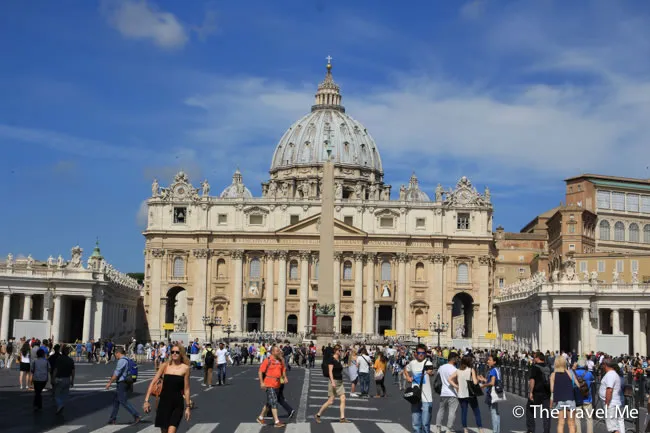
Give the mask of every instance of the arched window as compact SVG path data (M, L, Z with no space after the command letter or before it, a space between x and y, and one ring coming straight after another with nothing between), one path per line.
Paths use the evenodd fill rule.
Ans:
M289 264L289 279L292 280L297 280L298 278L298 263L296 260L292 260Z
M459 263L457 267L457 283L468 283L469 281L469 269L467 264L465 263Z
M599 225L600 233L600 240L606 240L606 241L610 240L610 225L608 221L604 220L602 220Z
M217 277L218 279L222 279L226 278L226 264L224 259L220 258L217 262Z
M418 281L423 281L424 279L424 267L423 263L419 262L416 264L415 273L415 280Z
M383 261L381 265L381 280L384 281L390 281L391 279L391 265L389 261Z
M644 243L650 243L650 224L648 224L644 226Z
M173 266L173 277L178 277L176 278L184 277L185 275L185 264L183 258L178 257L174 259Z
M615 223L614 230L614 236L615 234L614 240L617 241L625 241L625 227L623 223L619 221Z
M345 261L343 265L343 279L346 280L352 280L352 265L350 261Z
M319 278L319 261L315 261L314 268L314 280L318 280Z
M632 242L639 242L639 227L636 223L632 223L629 227L629 241Z
M249 274L250 279L259 279L261 275L261 266L260 261L258 258L254 258L250 261L250 265Z

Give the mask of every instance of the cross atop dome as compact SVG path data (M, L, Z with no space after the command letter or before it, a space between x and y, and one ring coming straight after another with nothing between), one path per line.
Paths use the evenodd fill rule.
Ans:
M334 109L340 111L345 112L344 108L341 104L341 95L339 86L335 83L331 72L332 68L332 56L328 55L326 58L327 62L326 68L327 70L325 79L319 84L315 97L315 103L312 107L312 112L321 109Z

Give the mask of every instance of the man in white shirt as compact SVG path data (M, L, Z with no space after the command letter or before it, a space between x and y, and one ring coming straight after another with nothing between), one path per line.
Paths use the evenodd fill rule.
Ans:
M430 424L432 412L432 398L431 377L433 374L433 363L426 358L427 350L425 344L420 344L416 347L415 358L406 367L403 374L405 378L413 387L417 386L421 388L421 403L412 405L411 411L413 432L422 433L430 433Z
M224 348L224 342L219 343L219 349L215 353L217 368L218 386L226 385L226 368L228 360L230 357L227 349Z
M599 390L599 396L601 401L605 402L606 414L606 427L609 433L625 433L625 429L624 420L619 410L622 405L621 396L621 380L616 370L617 362L613 359L606 359L603 365L604 370L607 374L602 378Z
M365 347L360 349L359 354L357 358L358 374L360 384L361 392L360 396L365 398L369 396L370 378L370 371L372 363L372 359L369 355Z
M458 409L459 403L456 391L459 385L454 381L449 381L450 377L455 373L457 369L455 365L458 359L456 352L450 352L448 359L448 363L440 367L438 371L442 384L440 404L437 414L436 421L437 430L440 432L444 415L447 411L447 431L453 431L456 413Z

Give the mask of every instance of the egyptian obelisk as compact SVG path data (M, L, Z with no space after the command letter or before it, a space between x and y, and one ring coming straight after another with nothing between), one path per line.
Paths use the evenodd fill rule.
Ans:
M334 294L333 290L334 256L334 200L335 196L334 179L334 169L331 138L332 128L328 128L328 134L325 141L326 159L323 166L323 174L321 194L322 203L321 207L320 226L319 271L317 321L316 331L318 338L330 339L334 332ZM331 69L331 57L328 56L328 73Z

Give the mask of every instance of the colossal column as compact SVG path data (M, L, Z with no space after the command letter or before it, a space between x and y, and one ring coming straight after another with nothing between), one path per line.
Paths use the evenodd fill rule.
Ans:
M161 310L161 298L165 298L166 294L162 293L162 279L163 261L165 254L165 249L151 249L147 257L151 263L151 280L150 293L149 297L144 300L150 304L145 306L149 311L148 323L151 339L160 341L164 335L162 328L165 318L165 310ZM101 319L98 326L96 319L95 323L94 338L101 338L102 336L98 333L101 328ZM99 317L103 317L100 311ZM95 308L99 311L99 307ZM96 313L95 318L98 318Z
M481 332L485 332L488 328L489 320L489 281L490 273L489 268L492 263L492 257L488 255L479 257L479 310L477 326L473 324L472 328L472 332L474 335L469 336L469 338L478 337Z
M210 283L209 282L209 272L210 250L207 248L201 248L192 250L194 258L194 281L192 295L187 297L188 332L194 336L204 335L204 340L206 330L203 324L203 316L207 314L207 309Z
M91 324L92 308L92 296L86 296L85 298L84 309L83 324L82 341L85 342L89 341L90 337Z
M433 270L429 275L429 296L430 314L429 321L436 321L438 314L440 314L441 320L444 321L444 314L443 310L444 304L444 263L446 257L442 254L435 254L430 257L430 261L433 265Z
M10 305L11 293L6 291L3 295L2 313L0 325L0 340L7 341L9 336L9 329L10 309Z
M231 313L231 324L236 327L237 330L243 330L241 321L242 315L242 301L243 279L243 262L242 262L244 254L242 250L234 250L232 253L234 269L233 296L233 310Z
M340 284L340 262L342 255L340 252L335 252L333 255L333 300L335 308L335 313L334 328L333 328L335 332L340 332L340 321L341 323L340 304L341 289ZM319 273L322 273L322 269L319 269ZM320 278L319 280L319 287L320 285Z
M406 333L405 327L406 311L407 308L406 303L406 263L408 259L408 255L405 253L398 253L397 257L398 261L398 284L396 298L397 300L396 311L397 309L396 318L397 335L401 335Z
M288 251L279 251L277 255L279 260L278 267L279 274L278 277L278 295L277 308L276 331L281 332L286 332L287 329L286 324L286 296L287 292L286 281L287 266L286 262Z
M266 267L266 277L264 290L265 290L264 324L263 329L268 332L273 331L274 329L274 268L276 252L274 251L265 251Z
M374 253L366 253L367 272L366 291L366 304L365 313L366 317L365 332L369 334L376 334L375 325L375 307L374 302L375 292L375 279L374 272L375 274L376 254Z
M361 251L354 254L355 266L354 307L353 333L362 333L363 297L363 267L364 255Z
M310 251L300 251L301 266L300 269L300 293L299 316L298 332L306 332L306 327L308 324L309 296L309 267Z

